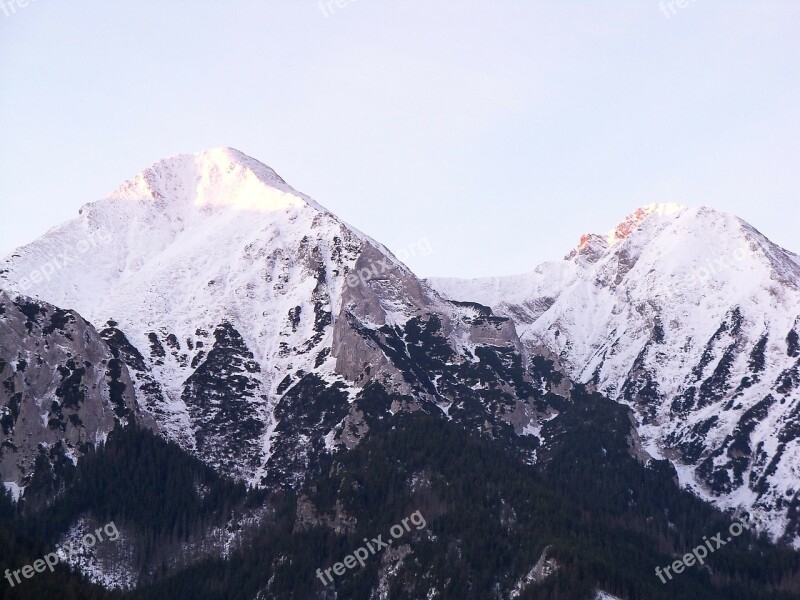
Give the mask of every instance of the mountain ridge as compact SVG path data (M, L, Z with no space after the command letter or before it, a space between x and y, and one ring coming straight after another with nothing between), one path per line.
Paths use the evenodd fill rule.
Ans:
M737 217L704 206L666 211L640 210L606 236L588 237L562 261L546 263L527 275L469 280L428 279L432 286L451 299L468 298L494 308L496 313L514 319L527 352L552 351L570 376L636 408L640 432L651 455L673 459L683 482L704 498L726 508L740 506L760 510L774 537L789 536L796 545L794 506L798 501L794 482L800 474L800 448L797 441L798 390L794 373L798 367L788 341L796 332L800 314L800 258L775 245L753 227ZM783 441L770 452L774 431ZM743 400L729 404L729 396Z
M49 431L46 445L69 450L42 456L24 472L14 471L11 453L0 454L5 482L26 510L55 511L46 531L69 536L85 523L115 517L132 549L116 578L78 563L95 581L143 586L188 567L205 579L201 560L228 560L228 548L248 543L280 511L283 543L298 541L285 528L321 527L346 536L368 502L357 468L346 475L337 470L359 455L380 489L387 447L418 463L428 459L408 442L428 430L477 439L510 469L524 471L511 489L494 480L501 528L513 528L507 497L524 507L523 481L541 487L541 475L567 499L589 485L595 497L580 499L585 512L600 504L623 530L625 510L638 510L638 525L660 549L682 547L668 532L673 521L699 535L691 514L671 514L671 507L699 506L675 481L721 511L746 510L774 540L797 545L800 513L795 471L799 468L800 315L794 313L800 262L741 220L706 207L651 205L633 212L607 235L586 235L564 260L545 263L529 274L472 281L420 279L384 247L287 185L273 170L236 151L224 148L159 160L100 201L84 206L78 217L9 255L0 264L0 287L8 305L40 307L0 311L0 326L15 331L14 341L0 345L0 372L33 397L39 389L19 373L19 352L68 381L75 394L83 394L85 412L113 409L111 390L134 418L96 423L88 419ZM191 511L193 522L182 518L180 539L152 502L145 511L112 489L93 499L92 477L115 481L120 491L142 487L163 503L165 467L151 475L123 459L144 452L151 467L163 460L190 470L173 483L180 491L169 514ZM61 327L63 313L90 332L93 368L109 372L95 382L76 375L79 364L61 365L84 351L71 330L51 332L48 318ZM496 585L523 589L526 575L549 552L535 542ZM399 488L437 511L443 507L417 486L430 478L398 462ZM25 456L38 454L37 440L15 426L13 397L1 396L5 441L26 435ZM638 578L603 559L617 593ZM555 535L559 556L592 561ZM265 551L275 572L288 573L284 556ZM375 576L386 591L392 567L387 562ZM611 590L584 573L580 585ZM43 310L45 317L27 327L28 315ZM43 353L54 337L62 353ZM452 497L446 480L436 494ZM626 481L642 477L634 494ZM701 573L686 586L704 586ZM666 493L664 503L647 486ZM141 422L157 433L138 432ZM490 460L481 477L491 479ZM480 488L471 498L482 503Z
M354 401L373 380L394 393L415 396L413 407L421 401L446 408L456 399L443 397L442 386L456 389L454 374L441 383L420 364L428 350L438 354L434 369L455 370L479 361L475 348L488 347L490 353L522 350L511 322L490 318L473 307L455 305L440 297L379 243L352 228L313 201L289 188L271 169L233 150L217 149L194 155L182 155L154 163L105 199L85 207L78 218L13 253L1 266L0 287L14 290L52 256L77 245L91 232L102 228L114 233L100 251L84 253L59 268L57 277L39 278L30 294L76 310L96 326L128 363L139 403L155 418L163 434L208 462L256 485L265 480L278 447L299 475L308 457L277 439L300 434L284 428L295 416L278 404L298 400L292 389L312 374L318 380L300 387L306 394L324 385L343 412L320 437L352 436L351 428L363 435L367 427ZM522 372L500 386L520 386L527 375ZM346 400L332 390L340 386ZM520 432L528 422L515 425Z

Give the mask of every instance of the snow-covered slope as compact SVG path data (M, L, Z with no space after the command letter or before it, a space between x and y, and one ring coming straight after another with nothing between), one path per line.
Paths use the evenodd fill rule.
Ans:
M683 484L723 507L743 506L761 514L770 533L798 542L800 530L800 267L799 257L777 246L741 219L706 207L688 208L677 205L653 205L638 210L607 235L583 235L578 247L563 260L544 264L527 275L470 280L431 279L432 286L452 299L476 301L492 307L496 313L513 318L527 352L552 352L575 380L594 384L600 391L636 407L642 438L651 454L673 460Z
M296 476L308 467L310 448L351 446L366 429L361 409L351 404L362 388L377 380L390 392L426 400L449 411L451 401L443 389L457 379L443 372L475 359L476 347L487 346L519 355L521 347L510 320L488 317L483 310L446 301L419 280L384 247L350 227L309 198L289 187L273 170L235 150L223 148L161 160L119 188L107 198L84 206L76 218L10 255L0 267L0 288L19 291L77 311L94 324L129 366L140 402L155 418L164 434L217 468L255 483L290 466ZM522 407L514 425L520 429L527 414ZM420 369L420 360L433 361Z
M225 435L219 426L222 408L214 398L189 399L184 382L201 366L216 383L239 384L235 410L248 435L228 431L237 450L247 452L250 465L260 465L269 453L269 434L273 425L268 400L289 368L307 366L314 344L315 329L340 303L340 265L353 261L362 241L310 200L293 191L272 170L233 150L219 149L192 156L180 156L157 163L121 187L104 200L83 206L80 216L16 252L7 263L4 286L30 291L36 296L76 310L96 325L122 332L142 358L135 378L139 394L169 436L195 451L198 443L209 445L209 435ZM214 354L223 354L232 368L222 365L223 373L207 363ZM211 430L201 443L196 434L195 423L205 420ZM35 275L54 261L58 263L50 278ZM319 286L317 302L308 303Z

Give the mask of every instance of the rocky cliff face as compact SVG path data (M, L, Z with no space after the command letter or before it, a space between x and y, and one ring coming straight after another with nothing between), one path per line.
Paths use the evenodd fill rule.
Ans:
M481 482L492 479L494 464L516 480L506 491L526 505L531 487L546 490L540 475L569 499L584 494L586 485L597 486L582 500L616 512L623 504L642 518L634 529L654 517L669 531L669 506L683 506L673 485L676 473L682 484L721 508L746 507L774 537L797 543L800 502L800 258L771 244L744 222L708 209L656 206L636 211L609 235L587 235L563 261L543 265L527 276L461 281L422 281L385 248L290 187L274 171L234 150L219 149L154 164L103 200L83 207L80 216L17 251L0 264L0 468L7 486L17 493L68 483L30 496L59 498L50 527L77 531L116 510L127 542L119 574L80 565L84 572L109 585L143 585L206 558L227 558L232 549L263 533L262 528L291 526L291 494L298 493L296 528L330 527L347 534L356 523L348 513L368 506L350 496L363 470L347 461L359 456L373 469L374 486L388 484L382 464L390 447L412 461L436 459L441 495L449 497L463 439L477 439L491 456ZM138 421L176 445L133 427L116 429L107 448L81 462L84 476L60 477L117 425ZM435 456L440 439L427 440L421 451L414 439L433 431L451 438L448 457ZM410 470L393 489L414 492L430 476ZM540 547L507 583L514 588L544 556ZM514 520L505 498L496 497L488 519ZM271 570L288 569L302 549L274 555ZM112 482L113 498L94 496L93 477ZM142 507L118 490L145 490L150 505ZM657 487L673 500L652 505L648 485ZM437 550L443 559L461 551L455 538ZM164 493L179 490L167 516L160 514ZM424 492L417 498L439 511L445 504ZM483 507L483 488L472 499ZM632 410L592 391L599 390Z
M18 495L37 473L43 477L71 466L90 447L102 442L117 422L125 424L135 419L151 425L151 420L141 414L136 404L130 378L125 364L100 336L94 327L77 314L24 296L12 296L0 290L0 425L2 429L2 444L0 448L0 474L7 488Z
M423 283L383 246L342 222L311 199L292 189L269 168L233 150L222 149L160 161L103 200L84 207L79 217L14 253L3 265L0 283L58 305L72 307L94 324L129 371L138 400L168 438L221 471L253 484L297 481L326 452L355 445L377 420L400 411L433 410L473 421L476 427L522 435L537 419L542 407L531 404L547 389L530 377L520 355L522 348L513 323L483 307L449 302ZM75 259L58 266L58 276L30 277L55 257L71 253ZM94 247L84 240L104 240Z
M587 235L563 261L543 264L529 275L474 280L432 280L433 286L450 298L475 300L514 320L529 356L547 348L573 378L635 408L641 436L650 454L671 459L678 470L683 484L718 506L754 509L772 535L799 543L800 405L798 330L800 319L800 257L775 245L743 221L705 207L690 209L674 205L657 205L638 210L606 236Z

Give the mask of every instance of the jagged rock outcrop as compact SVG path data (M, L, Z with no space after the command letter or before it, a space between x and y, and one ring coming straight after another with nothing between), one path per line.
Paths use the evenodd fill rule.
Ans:
M152 419L140 413L136 404L132 384L125 364L100 336L93 326L76 313L19 295L13 296L0 290L0 440L0 475L7 488L18 494L37 473L47 477L47 470L55 472L70 466L89 448L103 441L117 423L126 424L133 420L152 426Z
M521 436L523 447L536 447L535 427L546 411L541 398L551 387L547 381L534 381L520 355L522 347L513 322L480 305L452 303L433 291L384 247L346 224L309 198L291 188L268 167L230 148L159 161L103 200L84 206L79 217L15 252L3 264L0 282L13 290L25 286L40 299L73 308L100 329L103 338L126 365L139 402L168 438L219 470L253 484L274 483L293 485L310 474L322 454L354 446L375 424L401 411L442 411L494 436ZM60 267L59 276L32 281L27 275L52 256L59 255L99 231L109 232L104 246Z
M606 236L589 235L562 261L543 264L532 273L520 276L469 280L438 279L430 281L436 289L455 300L475 300L514 320L528 356L549 349L573 380L587 384L635 409L641 438L648 453L674 461L683 485L722 508L746 508L761 516L773 538L783 537L799 546L800 514L800 391L798 339L800 316L800 257L777 246L741 219L703 207L691 209L675 205L654 205L638 210Z

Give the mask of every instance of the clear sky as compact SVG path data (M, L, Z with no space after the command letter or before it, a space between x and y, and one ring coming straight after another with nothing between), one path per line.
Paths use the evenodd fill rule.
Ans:
M158 158L220 146L232 146L270 165L292 185L397 252L427 237L433 252L410 258L409 265L421 276L477 276L530 271L540 262L564 256L585 232L605 232L638 206L654 202L705 204L740 215L779 244L800 253L800 1L681 0L661 9L658 0L573 1L489 0L339 0L323 13L317 0L243 1L171 0L124 2L33 0L2 0L0 16L0 255L74 216L83 203L99 199Z

